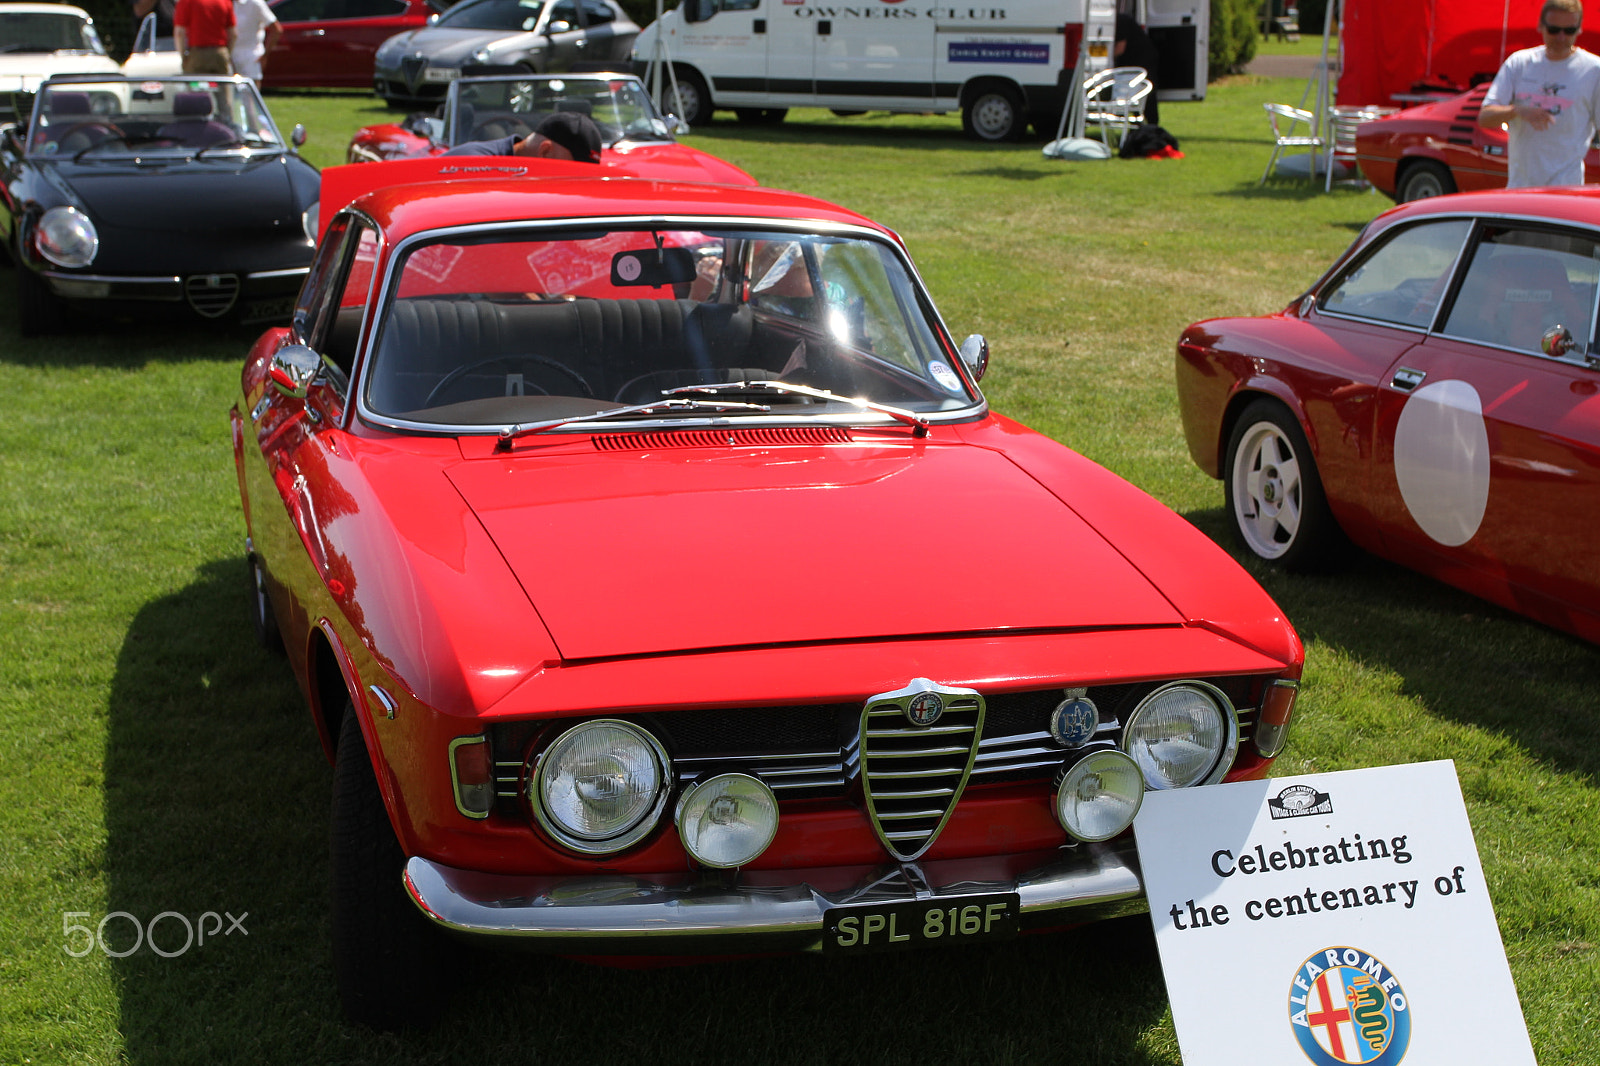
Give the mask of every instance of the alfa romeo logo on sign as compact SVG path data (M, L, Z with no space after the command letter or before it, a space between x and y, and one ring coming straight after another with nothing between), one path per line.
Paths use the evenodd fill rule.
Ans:
M923 692L913 697L905 706L905 716L913 726L924 727L933 725L941 716L944 708L942 698L935 692Z
M1309 957L1297 969L1291 983L1288 1004L1290 1022L1301 1049L1315 1066L1346 1066L1353 1063L1397 1066L1405 1055L1410 1038L1410 1017L1404 992L1397 978L1375 956L1354 947L1331 947Z

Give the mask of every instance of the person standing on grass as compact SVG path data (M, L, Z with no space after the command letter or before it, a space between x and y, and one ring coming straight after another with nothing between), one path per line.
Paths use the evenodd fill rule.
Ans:
M178 0L174 15L174 36L181 58L183 73L227 75L232 74L231 51L236 39L233 0Z
M1546 0L1540 12L1540 29L1545 44L1513 53L1502 65L1487 94L1477 122L1485 129L1508 127L1508 187L1579 185L1584 183L1584 159L1600 116L1600 57L1575 46L1583 15L1582 0Z
M259 88L263 77L266 58L281 35L282 29L266 0L234 0L235 26L235 40L231 53L232 65L235 73L252 78Z

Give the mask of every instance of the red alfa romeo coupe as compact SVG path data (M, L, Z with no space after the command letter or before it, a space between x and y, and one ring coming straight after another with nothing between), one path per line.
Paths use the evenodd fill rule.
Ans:
M1600 641L1600 566L1592 543L1600 518L1600 350L1594 326L1600 263L1600 189L1465 193L1404 205L1379 216L1321 279L1280 313L1257 318L1220 318L1191 325L1178 342L1176 366L1181 410L1190 453L1204 471L1225 481L1225 499L1240 538L1249 551L1290 568L1318 568L1336 560L1344 540L1590 641Z
M1294 630L1255 582L1186 520L1078 454L990 411L978 387L989 353L982 336L953 341L896 235L839 206L768 189L593 178L582 163L536 178L478 177L380 188L389 166L353 165L324 172L331 218L290 326L265 332L248 355L231 419L257 633L285 650L333 768L333 945L341 997L352 1016L384 1027L419 1020L461 970L435 963L444 935L594 959L816 951L840 955L996 940L1146 908L1130 825L1145 792L1263 776L1284 744L1304 655Z

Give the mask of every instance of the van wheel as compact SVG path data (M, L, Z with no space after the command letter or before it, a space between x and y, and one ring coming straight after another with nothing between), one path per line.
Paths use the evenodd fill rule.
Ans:
M676 74L676 91L675 98L671 83L663 85L661 107L663 111L673 114L692 127L711 122L713 109L712 100L704 80L696 73L690 70L678 70Z
M1008 86L992 86L977 91L968 102L962 113L964 131L969 137L986 142L1012 141L1021 137L1027 124L1020 97Z
M761 125L777 125L782 123L789 110L785 108L737 108L735 113L739 121L746 124Z

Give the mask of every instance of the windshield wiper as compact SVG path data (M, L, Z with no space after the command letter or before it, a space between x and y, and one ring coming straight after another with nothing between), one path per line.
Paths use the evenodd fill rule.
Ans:
M919 438L927 436L930 424L926 419L909 410L862 399L842 396L828 391L774 380L748 380L737 382L687 386L664 390L663 395L672 396L689 393L710 393L767 390L845 403L859 408L884 414L913 427L913 436Z
M689 399L665 399L646 404L633 405L539 422L514 424L499 431L494 451L498 452L510 450L512 442L520 437L570 424L633 414L653 413L665 410L704 411L730 411L735 410L765 412L772 410L769 406L731 401L705 401Z

